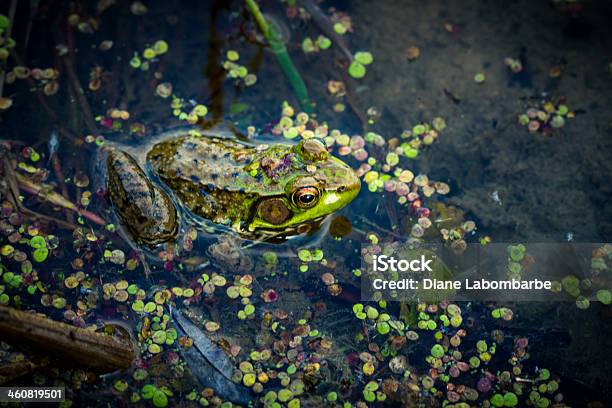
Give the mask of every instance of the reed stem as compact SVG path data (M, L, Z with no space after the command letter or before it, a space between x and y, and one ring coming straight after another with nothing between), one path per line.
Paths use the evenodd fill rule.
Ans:
M255 0L245 0L247 8L254 18L260 30L268 42L270 47L289 82L298 101L302 110L307 113L312 113L312 105L309 98L307 89L303 80L293 62L279 34L272 25L267 22Z

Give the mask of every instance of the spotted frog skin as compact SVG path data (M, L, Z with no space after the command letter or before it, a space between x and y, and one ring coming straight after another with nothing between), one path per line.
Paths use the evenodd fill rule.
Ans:
M176 239L179 228L179 215L167 190L195 215L229 227L245 238L263 240L300 234L308 231L328 215L350 203L359 193L360 181L351 168L343 162L329 154L322 142L315 139L302 140L297 145L277 144L262 144L256 145L241 141L234 137L222 137L212 131L190 130L170 134L154 143L143 154L118 148L111 149L107 159L107 189L114 208L122 224L137 242L153 246ZM154 184L143 168L156 176L166 188Z

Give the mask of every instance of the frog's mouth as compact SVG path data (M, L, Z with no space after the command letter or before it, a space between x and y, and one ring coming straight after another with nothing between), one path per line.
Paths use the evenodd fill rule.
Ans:
M245 238L259 240L274 243L281 243L292 237L300 235L312 234L318 231L323 223L328 217L330 215L325 215L300 224L287 226L283 229L275 229L259 227L253 231L249 231L246 229L238 232Z

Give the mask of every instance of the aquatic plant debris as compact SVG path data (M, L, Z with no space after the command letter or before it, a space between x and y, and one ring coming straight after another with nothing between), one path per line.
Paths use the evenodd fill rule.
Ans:
M164 55L168 50L168 45L166 41L162 40L157 40L154 44L144 49L141 54L135 51L130 61L130 65L135 69L139 69L143 71L146 71L150 69L151 64L157 62L160 56Z
M242 80L245 86L251 86L255 84L257 80L257 76L253 73L249 73L247 68L243 65L237 64L240 57L238 52L234 50L228 50L226 54L226 60L223 64L223 68L228 72L228 77L231 79Z
M526 126L530 133L540 133L548 136L552 135L554 129L563 128L566 123L566 119L571 119L575 117L575 113L569 109L565 102L565 98L560 98L555 101L546 99L540 101L526 110L526 112L519 115L518 120L520 124Z

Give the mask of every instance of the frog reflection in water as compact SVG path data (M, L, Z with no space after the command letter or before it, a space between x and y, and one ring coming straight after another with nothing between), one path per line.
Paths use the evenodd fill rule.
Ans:
M330 155L321 141L314 139L301 140L297 145L280 144L254 145L232 138L221 137L213 132L193 130L173 133L156 143L140 157L115 147L107 157L107 188L113 205L122 224L137 242L152 246L174 240L179 231L179 214L166 191L152 182L143 168L154 173L186 208L196 215L231 228L244 238L256 240L268 240L305 233L318 225L328 215L350 203L360 191L360 181L351 168L340 160Z

